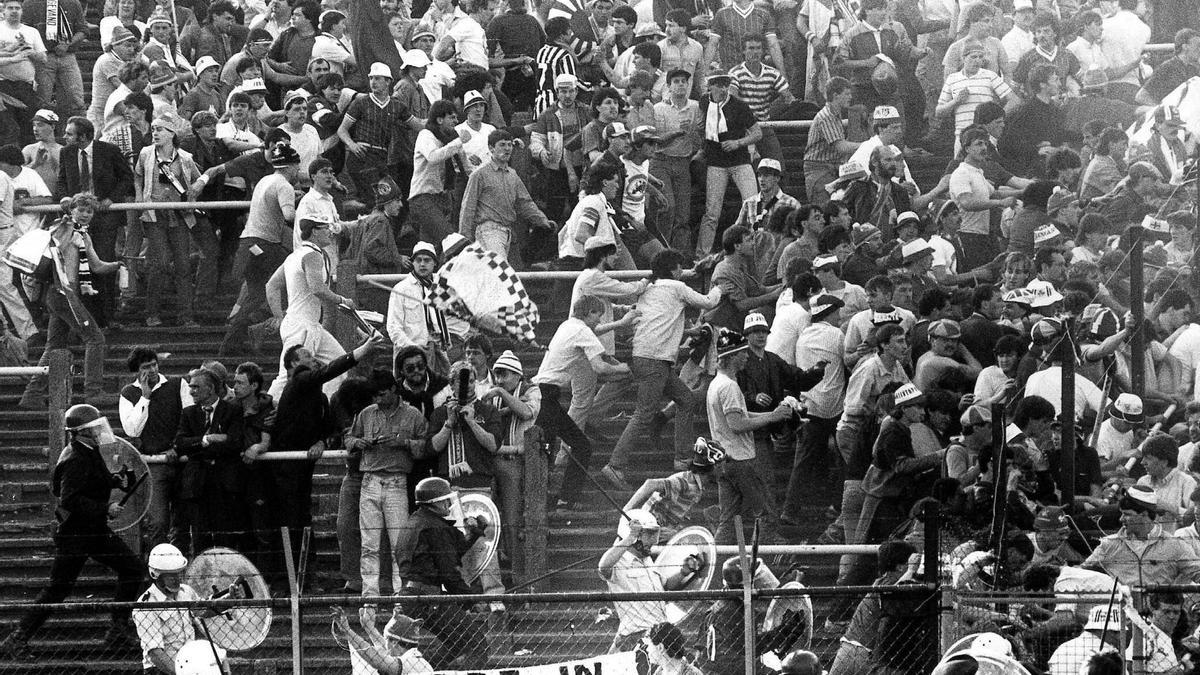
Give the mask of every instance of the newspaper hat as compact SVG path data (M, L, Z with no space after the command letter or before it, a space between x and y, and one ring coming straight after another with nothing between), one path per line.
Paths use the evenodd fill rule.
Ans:
M478 90L469 90L464 94L463 101L463 109L464 111L475 105L486 105L486 100Z
M257 93L266 94L268 90L263 79L261 78L252 78L244 81L241 86L241 91L246 94Z
M1014 8L1014 12L1029 10L1035 10L1033 0L1014 0L1013 6Z
M279 143L270 151L269 160L272 166L276 168L280 168L292 165L298 165L300 162L300 157L297 151L292 148L289 144Z
M161 128L166 130L177 136L179 135L184 126L183 120L176 114L169 111L165 111L154 119L152 124L152 128Z
M826 255L820 255L815 258L812 263L812 268L814 271L837 264L838 262L836 255L828 254Z
M876 106L873 112L872 121L876 123L899 121L901 117L897 107L886 105Z
M870 318L872 326L880 326L886 324L898 324L902 323L903 318L895 308L889 305L878 311L873 311Z
M146 22L147 28L153 27L155 25L164 24L169 26L174 25L170 17L162 6L158 6L152 13Z
M606 139L621 137L628 137L630 132L623 122L616 121L611 123L604 128L603 135Z
M827 294L821 294L810 300L810 311L812 320L817 321L823 319L844 306L844 302L835 296Z
M1058 291L1052 287L1047 289L1032 289L1030 305L1034 308L1046 308L1064 300L1064 296Z
M741 333L725 328L721 328L717 340L717 353L718 357L723 357L735 354L748 348L748 344L745 337Z
M414 245L411 258L414 258L419 255L427 255L436 262L438 261L439 257L433 244L423 241L419 241Z
M1008 291L1004 294L1002 301L1006 303L1013 303L1027 307L1031 306L1032 296L1028 289L1023 288L1019 288Z
M465 236L455 232L452 232L444 237L441 243L443 255L448 259L459 252L464 247L470 242Z
M1127 488L1125 496L1141 505L1151 511L1157 510L1158 502L1157 494L1153 488L1145 485L1136 484Z
M200 74L211 68L220 68L220 64L211 56L206 55L199 58L195 66L195 73Z
M839 180L855 180L866 176L868 172L867 167L861 162L852 160L839 165L838 176Z
M769 325L764 315L757 312L751 312L746 315L743 327L743 333L748 336L752 331L757 330L769 331Z
M894 391L893 399L896 407L918 405L924 402L924 395L914 384L906 383Z
M58 115L54 111L46 109L39 109L34 115L33 119L50 125L54 125L58 124L60 120Z
M387 64L380 62L375 62L371 64L369 71L368 77L383 77L389 79L394 79L391 69Z
M1120 607L1114 604L1101 604L1090 608L1088 615L1088 620L1084 626L1084 630L1093 630L1114 632L1120 629L1121 621L1121 611Z
M1138 395L1130 393L1121 393L1109 406L1108 414L1113 418L1135 426L1143 424L1144 418L1143 402Z
M522 363L512 350L506 350L496 359L493 365L493 370L497 369L501 369L516 373L523 376L524 373Z
M961 328L957 321L950 319L941 319L931 323L928 329L928 334L931 338L960 339L962 335Z
M1048 242L1052 241L1061 236L1061 233L1055 225L1051 223L1047 223L1036 228L1034 232L1034 243L1035 247L1040 247Z

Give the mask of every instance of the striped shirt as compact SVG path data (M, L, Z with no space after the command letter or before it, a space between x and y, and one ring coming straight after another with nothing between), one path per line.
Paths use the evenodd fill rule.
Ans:
M846 140L845 129L839 115L828 106L824 106L814 117L807 138L807 144L804 155L804 162L806 167L813 165L824 165L835 168L845 160L835 148L837 142Z
M754 5L742 10L736 3L720 9L715 13L710 30L721 37L718 46L718 59L722 69L731 68L741 61L743 37L749 35L776 36L776 26L774 16L767 9Z
M409 121L411 116L407 109L396 99L388 97L382 106L372 95L358 97L352 101L347 110L345 117L352 120L351 136L357 143L369 145L386 151L389 147L395 130Z
M737 91L732 93L748 105L757 119L761 121L769 120L769 105L788 90L789 85L779 70L764 63L760 64L760 73L756 76L744 62L729 71Z
M1006 99L1012 94L1011 88L996 72L981 68L974 75L968 75L961 71L953 73L946 77L938 101L938 106L956 101L960 91L967 90L967 98L954 107L954 119L955 153L960 149L960 133L973 123L975 110L983 103Z
M554 80L561 74L576 74L576 61L574 56L567 48L554 44L546 44L539 49L535 58L538 76L538 93L535 103L535 115L540 115L557 101Z

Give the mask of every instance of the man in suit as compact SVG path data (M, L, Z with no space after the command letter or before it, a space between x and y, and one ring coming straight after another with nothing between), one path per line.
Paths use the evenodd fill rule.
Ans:
M194 547L202 550L214 545L240 549L243 514L241 494L244 490L245 480L241 454L245 446L243 409L238 403L225 400L221 395L226 387L214 371L202 368L189 372L189 390L195 403L182 410L175 446L178 454L190 460L183 466L181 495L195 531Z
M116 146L95 139L94 125L83 116L69 117L64 133L66 144L60 155L58 183L55 192L61 198L69 198L82 192L93 193L99 200L99 210L90 226L90 234L97 251L104 260L116 260L116 245L118 230L125 220L123 213L107 211L114 201L124 201L133 194L133 178L132 169ZM116 275L103 275L96 278L99 294L93 304L84 303L102 327L107 326L109 317L117 299ZM133 256L138 252L125 252Z

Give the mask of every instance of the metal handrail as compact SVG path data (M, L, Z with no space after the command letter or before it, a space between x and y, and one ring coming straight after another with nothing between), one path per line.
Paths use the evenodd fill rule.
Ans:
M9 377L28 377L40 375L49 375L49 366L14 366L10 367L0 367L0 378Z
M257 457L256 461L266 461L271 462L304 460L308 459L307 451L276 451L262 454ZM153 455L143 455L146 464L167 464L172 463L165 455L157 454ZM350 453L345 450L330 450L323 453L321 459L346 459ZM174 462L179 463L186 463L189 459L185 456L178 456Z
M206 201L186 202L114 202L105 211L173 210L188 210L193 209L216 210L248 210L250 206L250 201ZM62 206L58 204L42 204L22 207L21 211L25 213L38 213L57 214L63 212Z
M535 281L573 281L581 275L583 271L524 271L519 273L520 280L524 283ZM408 274L361 274L357 277L360 282L373 282L385 284L396 284ZM624 270L620 271L607 271L606 275L619 280L636 280L648 277L653 272L650 270Z

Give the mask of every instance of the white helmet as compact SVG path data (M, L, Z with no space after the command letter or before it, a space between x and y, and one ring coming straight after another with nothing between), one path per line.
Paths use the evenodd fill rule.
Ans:
M660 526L655 516L648 509L633 509L625 512L631 522L636 522L642 529L659 529Z
M223 666L226 656L226 650L205 640L194 640L186 643L177 653L174 660L175 668L177 675L222 675L228 671Z
M974 656L1008 657L1013 657L1013 651L1011 643L999 634L988 632L977 635L966 652Z
M188 566L188 561L178 548L168 543L163 543L155 546L150 553L148 560L148 566L151 576L156 578L159 573L180 573Z

